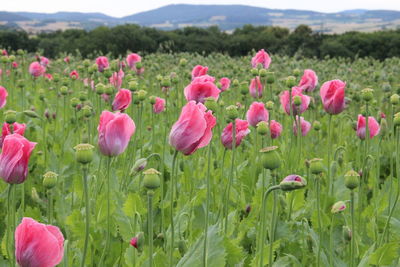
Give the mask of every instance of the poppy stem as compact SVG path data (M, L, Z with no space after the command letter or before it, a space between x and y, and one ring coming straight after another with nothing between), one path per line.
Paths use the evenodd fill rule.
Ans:
M207 238L208 236L209 213L209 210L211 194L210 185L210 176L211 160L211 156L212 148L211 150L212 141L211 141L208 147L208 163L207 172L206 183L207 191L206 204L205 219L204 238L204 243L203 262L203 267L207 267L207 256L208 250L207 252L208 240Z
M331 161L332 143L331 137L332 119L333 115L330 114L329 116L328 125L328 149L327 162L328 160L327 169L327 173L329 184L330 195L333 195L334 189L333 179L331 176Z
M152 207L154 191L150 190L147 192L148 202L148 230L149 250L149 266L152 267L153 265L153 211Z
M89 239L90 223L90 210L89 195L88 182L87 184L88 169L85 165L83 168L83 180L84 188L85 206L86 204L85 211L86 214L85 235L84 249L83 251L81 263L81 267L84 267L86 258L87 251Z
M9 244L9 252L8 250L10 262L10 266L14 266L15 261L14 244L15 244L14 237L15 217L15 197L14 190L15 192L15 187L13 184L9 184L7 202L8 200L8 232L6 240L7 240L7 244ZM12 237L12 241L10 242L9 243L10 236Z
M174 153L172 163L172 168L170 184L170 218L171 236L171 240L169 252L169 260L170 266L174 266L173 261L174 240L175 235L174 228L173 208L174 194L174 180L176 160L178 155L178 151L177 149Z
M237 121L233 120L232 125L232 152L231 165L229 178L228 182L227 193L225 200L225 204L224 206L225 210L224 214L225 219L224 230L225 235L227 234L228 226L228 222L229 210L228 205L229 207L230 191L232 184L234 172L235 157L236 137L236 122Z
M280 189L280 187L279 185L275 185L268 188L263 195L261 211L260 210L261 214L261 239L259 251L260 258L259 265L261 267L265 266L264 265L263 261L265 260L263 259L264 253L265 233L265 218L266 200L267 198L270 193L275 190ZM272 247L273 246L273 242L269 245ZM271 258L271 254L270 257L270 261L272 262ZM271 229L272 231L272 226Z
M355 230L354 205L354 194L353 189L350 193L351 199L351 238L350 257L350 267L353 267L354 265L354 261L355 243Z
M330 265L331 267L335 266L333 264L333 257L334 253L333 244L333 234L334 220L334 216L336 215L332 214L330 230L329 242L330 248L330 252L329 259Z
M107 181L107 230L106 243L100 259L100 266L102 266L105 253L108 249L110 241L110 175L111 161L111 157L107 157L107 173L106 177Z
M320 202L320 177L317 177L316 175L315 184L316 182L317 197L316 202L317 208L318 226L318 233L319 239L318 243L317 260L317 267L321 266L320 265L321 244L322 240L322 233L321 229L322 225L321 219Z
M278 192L274 191L273 199L272 216L271 229L270 238L269 257L269 266L272 266L273 262L273 244L275 239L276 223L277 217L276 219L277 207L277 193ZM272 188L278 186L277 189L279 189L279 186L280 185L276 185L276 179L275 175L272 174L272 170L271 173L271 174L273 182Z

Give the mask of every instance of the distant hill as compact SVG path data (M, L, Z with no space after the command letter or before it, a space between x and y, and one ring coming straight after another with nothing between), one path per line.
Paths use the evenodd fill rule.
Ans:
M128 23L132 23L167 30L181 28L188 26L205 27L216 25L224 30L231 31L246 24L283 26L292 29L301 24L306 24L315 30L330 33L340 33L348 31L373 31L385 29L395 29L400 27L400 11L384 10L369 10L361 9L347 10L336 13L326 13L302 10L284 9L272 9L241 5L200 5L174 4L120 18L113 17L100 13L60 12L50 14L46 13L18 12L0 12L0 26L6 27L10 25L34 33L45 31L63 30L71 28L91 29L100 25L111 26Z

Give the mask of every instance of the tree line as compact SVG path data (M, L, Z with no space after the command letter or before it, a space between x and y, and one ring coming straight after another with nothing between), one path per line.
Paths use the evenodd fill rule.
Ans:
M89 31L78 29L72 29L47 33L41 33L35 36L29 36L25 31L7 30L0 30L0 48L5 48L11 50L23 49L32 52L40 51L44 55L48 57L56 57L62 53L74 54L78 53L85 57L93 57L99 54L110 54L114 56L124 56L128 50L144 54L158 52L190 52L204 54L215 52L225 53L234 56L246 55L253 50L264 48L271 54L283 54L291 56L324 58L328 56L352 58L359 57L370 57L381 60L390 57L400 56L400 29L380 31L368 33L358 32L350 32L342 34L326 34L312 31L310 27L300 24L293 32L286 28L274 26L260 26L246 25L229 33L222 31L216 26L205 28L189 27L167 31L131 24L114 26L113 28L102 26Z

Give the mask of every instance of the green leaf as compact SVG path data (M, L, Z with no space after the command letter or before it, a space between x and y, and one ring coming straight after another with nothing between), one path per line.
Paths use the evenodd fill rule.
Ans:
M123 206L123 210L126 216L130 217L134 217L134 215L136 212L140 214L141 214L145 213L146 209L145 209L141 199L139 195L137 194L129 194Z
M227 254L227 266L234 266L239 263L245 258L244 253L242 249L237 243L237 241L226 238L224 238L224 244Z
M387 243L379 248L370 256L369 260L369 264L381 266L382 265L388 265L392 264L393 261L398 258L400 245L398 242L390 242L392 243Z
M209 227L208 234L208 254L207 256L208 266L225 266L226 260L226 252L223 243L223 238L219 234L218 227L216 225ZM178 263L176 266L179 267L195 267L203 265L202 258L203 260L204 240L204 236L201 236L190 248L188 251Z

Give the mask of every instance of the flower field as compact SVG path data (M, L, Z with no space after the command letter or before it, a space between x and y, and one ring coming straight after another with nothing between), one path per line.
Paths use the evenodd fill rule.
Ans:
M400 266L400 185L399 180L400 164L400 58L392 58L381 61L368 58L321 60L272 55L262 50L245 57L231 57L221 54L150 54L142 57L134 52L118 59L104 54L89 59L68 55L52 59L19 51L0 50L0 118L2 125L0 164L0 213L3 219L0 223L0 266L44 267L61 266L233 266Z

